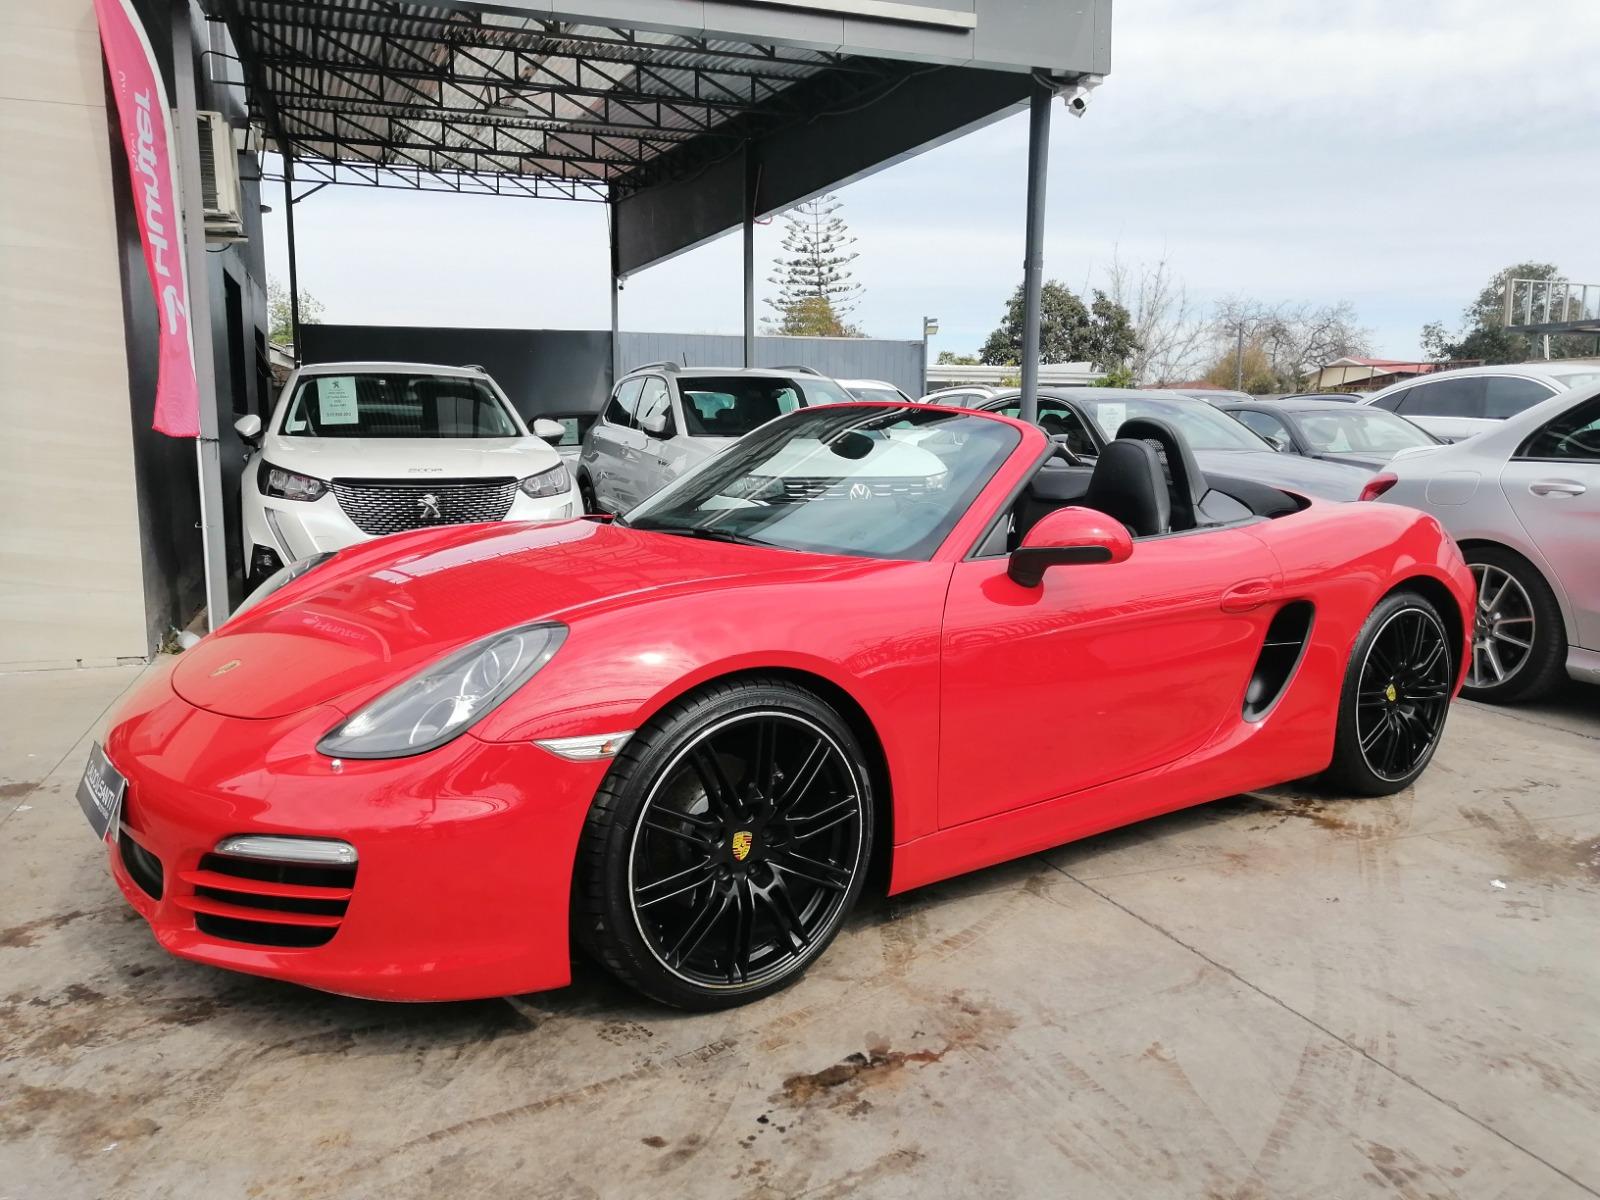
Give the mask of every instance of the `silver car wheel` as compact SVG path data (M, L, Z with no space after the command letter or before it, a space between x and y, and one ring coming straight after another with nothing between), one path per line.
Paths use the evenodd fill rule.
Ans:
M1503 684L1517 675L1532 656L1536 630L1533 606L1526 589L1512 574L1498 567L1475 562L1470 568L1478 586L1476 611L1472 642L1472 658L1467 680L1468 687L1486 688Z

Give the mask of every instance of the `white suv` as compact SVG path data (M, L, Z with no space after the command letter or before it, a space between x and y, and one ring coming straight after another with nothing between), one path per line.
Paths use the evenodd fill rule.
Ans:
M548 519L579 515L581 507L572 476L551 444L565 432L561 424L539 418L530 430L494 381L481 369L405 363L351 362L304 366L290 376L265 430L255 414L239 418L234 427L255 448L241 478L243 545L248 578L255 582L291 561L402 530L484 521Z
M1444 441L1455 442L1498 427L1499 423L1564 390L1600 383L1600 359L1575 358L1450 370L1403 381L1361 398L1360 402L1397 413Z
M618 382L603 412L585 436L577 470L585 511L624 513L675 478L706 461L761 424L801 407L853 400L836 382L805 368L685 368L669 362L637 368Z

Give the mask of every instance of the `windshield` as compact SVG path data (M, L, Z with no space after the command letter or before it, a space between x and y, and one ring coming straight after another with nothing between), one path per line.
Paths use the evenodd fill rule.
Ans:
M1600 368L1590 362L1582 366L1568 369L1555 364L1539 364L1539 368L1566 388L1575 390L1583 387L1600 384Z
M1173 425L1194 450L1271 450L1266 442L1232 418L1204 401L1189 399L1154 399L1134 395L1123 399L1073 397L1072 402L1087 411L1107 440L1114 439L1122 423L1133 417L1149 417L1163 420Z
M872 386L855 386L848 389L851 396L858 401L886 403L907 403L907 398L892 388Z
M287 436L369 438L506 438L523 436L504 405L485 381L472 377L398 373L355 373L346 375L312 375L300 380L287 406L279 433Z
M1001 422L967 412L857 406L797 412L768 426L673 483L627 514L629 527L809 551L883 558L925 560L930 558L975 497L1021 440L1018 430Z
M1353 407L1348 410L1309 410L1296 413L1295 418L1302 439L1315 452L1346 452L1393 453L1405 448L1436 444L1436 439L1409 421L1380 409Z
M806 404L830 403L834 397L806 394L795 379L735 375L724 377L697 377L682 379L679 384L687 433L691 436L737 438L786 413L794 411ZM841 393L839 399L849 399Z

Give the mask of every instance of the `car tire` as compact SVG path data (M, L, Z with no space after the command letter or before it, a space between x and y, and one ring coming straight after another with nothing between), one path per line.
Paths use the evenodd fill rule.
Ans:
M594 488L587 475L579 474L577 480L583 514L588 515L598 514L602 512Z
M870 860L872 837L871 773L856 736L835 711L812 693L782 678L749 678L710 685L670 705L629 739L596 793L581 840L574 880L573 927L575 941L618 979L659 1002L690 1010L720 1010L759 999L793 983L824 951L857 901Z
M1568 646L1560 606L1542 574L1522 556L1498 546L1473 546L1463 554L1480 587L1473 641L1474 661L1462 696L1493 705L1530 700L1549 693L1564 678ZM1495 668L1485 657L1495 645L1519 652L1515 667L1501 680L1491 680ZM1519 634L1530 644L1525 652L1505 638ZM1531 637L1526 636L1526 624L1532 624ZM1501 663L1496 649L1495 664Z
M1420 593L1404 590L1385 597L1370 614L1354 644L1341 688L1333 759L1322 780L1339 792L1364 796L1391 795L1411 785L1431 761L1443 731L1460 656L1435 605Z

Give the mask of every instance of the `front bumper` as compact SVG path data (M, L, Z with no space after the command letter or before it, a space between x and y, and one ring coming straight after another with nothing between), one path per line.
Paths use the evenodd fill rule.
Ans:
M327 551L334 551L374 539L353 523L331 491L315 501L284 500L262 495L254 486L252 470L247 470L243 499L243 552L248 563L256 545L274 551L284 563ZM535 500L518 491L504 520L519 521L562 519L581 514L582 504L575 484L563 495Z
M504 995L563 986L570 980L568 906L572 868L585 816L608 762L567 762L530 743L488 743L466 734L434 751L408 759L332 762L314 744L344 714L325 706L276 720L232 719L194 707L176 696L164 676L149 683L123 710L107 738L106 753L128 780L121 844L109 842L111 872L131 905L147 920L159 944L179 957L348 995L386 1000L435 1001ZM341 918L324 944L310 947L260 944L207 932L195 881L219 840L239 833L339 839L355 847L359 857ZM123 847L128 839L159 862L159 896L150 894L151 864Z

